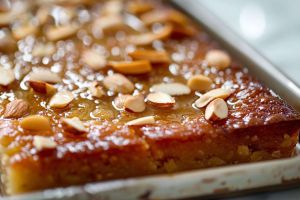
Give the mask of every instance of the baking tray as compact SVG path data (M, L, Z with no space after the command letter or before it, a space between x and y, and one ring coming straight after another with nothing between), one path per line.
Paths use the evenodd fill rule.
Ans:
M300 155L293 158L263 162L215 168L178 173L171 175L160 175L111 181L87 184L85 185L54 189L41 191L18 196L4 197L3 199L9 200L20 199L18 200L55 199L78 199L82 200L89 199L105 200L116 199L174 199L197 197L201 196L208 198L212 198L229 194L256 191L267 188L274 187L280 188L288 186L300 184ZM248 67L250 72L277 93L291 105L300 111L300 87L289 79L265 58L258 53L235 34L197 0L172 0L171 3L187 13L197 21L211 33L225 47L242 62ZM300 145L297 145L298 155L300 151Z

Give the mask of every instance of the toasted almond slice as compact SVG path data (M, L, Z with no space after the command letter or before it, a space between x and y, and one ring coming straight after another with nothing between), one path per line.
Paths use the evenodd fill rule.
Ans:
M125 99L124 104L125 110L131 112L140 113L138 112L143 112L146 108L145 102L144 100L144 96L140 94L140 95L131 96Z
M133 120L126 123L126 125L131 126L140 126L150 124L154 124L155 122L155 117L153 116L146 116L148 117L144 117Z
M211 89L211 87L213 83L213 82L209 77L202 75L196 75L194 76L193 76L189 79L187 84L191 90L200 91L205 91Z
M116 15L121 14L121 13L123 9L123 2L119 0L113 0L111 1L107 1L103 6L102 14L107 15Z
M132 74L130 75L144 74L150 72L152 69L152 67L149 61L147 60L141 60L137 61L132 61L114 62L110 62L110 64L114 70L115 70L123 74Z
M121 111L125 110L125 108L124 104L126 99L132 96L130 95L120 95L118 96L114 99L113 103L112 103L115 109Z
M14 73L12 69L8 69L1 67L0 68L0 85L5 86L9 85L10 84L15 81L15 77Z
M102 86L100 86L98 82L93 82L89 88L89 90L93 97L100 98L105 95L105 93Z
M153 32L138 34L140 35L132 35L128 37L128 42L135 45L148 45L152 43L153 41L167 38L168 37L169 37L172 32L173 28L173 26L169 24L166 25L158 30L154 34Z
M106 58L102 55L98 53L94 50L85 50L83 53L82 57L82 61L85 63L94 70L100 70L106 67L107 63Z
M88 130L84 125L81 120L77 117L73 117L75 118L62 118L61 120L64 130L68 132L78 134L88 132Z
M145 13L152 10L154 8L152 4L145 2L135 2L129 1L127 7L127 11L133 14L138 15Z
M151 92L162 92L168 94L172 96L187 95L191 93L191 91L189 87L181 83L160 83L162 84L157 84L152 86L150 89Z
M13 27L12 31L14 38L17 38L15 39L19 40L26 37L26 36L35 34L38 30L38 27L35 25L29 22L28 23L17 27Z
M226 103L223 99L219 98L218 98L210 102L206 108L205 113L205 119L208 120L217 121L215 120L220 120L224 119L228 117L228 108Z
M33 56L42 57L49 56L53 54L53 52L54 54L56 49L55 46L51 43L45 43L47 44L38 43L38 44L34 46L32 53Z
M61 82L61 79L59 75L53 72L48 69L44 68L35 68L29 75L29 80L38 81L40 81L50 83L57 83Z
M39 81L29 80L28 83L31 88L36 92L44 94L51 95L55 93L56 92L56 88L52 85L42 81Z
M141 16L141 20L147 25L149 25L155 23L164 23L169 22L177 24L184 26L187 24L187 19L183 14L178 11L174 10L154 10L154 11L146 13Z
M103 83L104 85L107 89L117 93L121 93L125 94L132 93L134 90L134 85L131 81L121 74L115 74L108 76L104 78Z
M230 59L229 53L228 55L225 51L219 50L209 50L205 56L205 59L207 62L209 66L214 66L221 70L226 68L230 66L231 62L231 57Z
M19 118L27 114L29 110L29 106L28 102L25 101L21 99L16 99L7 104L3 115L6 118Z
M20 121L20 125L23 129L36 131L43 130L48 130L52 127L50 127L50 122L48 118L44 116L38 115L31 115L24 118Z
M211 90L203 95L195 102L195 106L199 108L203 108L204 107L209 103L215 99L218 98L226 99L227 98L232 94L232 91L228 89L218 88L219 89L215 89Z
M73 96L72 92L66 91L61 91L59 92L58 92L51 98L49 102L49 106L53 108L63 108L69 105L74 99L74 94Z
M154 64L161 63L170 63L171 61L169 56L167 52L165 51L163 51L147 50L138 49L134 51L130 53L129 52L129 57L130 56L135 60L147 60L152 63Z
M38 150L36 151L40 151L44 149L53 149L57 147L57 143L52 139L50 137L38 136L34 136L33 141L33 143L34 147Z
M121 15L110 15L106 16L101 16L94 21L93 26L93 30L98 31L102 31L106 33L106 31L109 33L108 31L113 30L111 29L115 30L123 28L125 25L124 21Z
M150 93L146 98L147 103L148 103L156 107L163 108L169 108L174 106L175 104L175 99L171 96L168 94L160 92L156 92L154 93Z
M69 25L59 26L56 27L56 26L51 27L46 30L45 34L48 40L53 41L61 40L70 37L76 33L80 27L78 26L80 25L70 24Z

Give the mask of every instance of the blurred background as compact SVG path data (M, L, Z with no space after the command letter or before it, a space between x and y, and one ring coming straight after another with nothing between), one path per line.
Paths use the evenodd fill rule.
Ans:
M300 10L300 1L296 0L253 0L249 1L233 0L198 0L211 10L216 15L220 18L236 32L250 43L255 48L275 64L283 72L287 75L299 85L300 85Z

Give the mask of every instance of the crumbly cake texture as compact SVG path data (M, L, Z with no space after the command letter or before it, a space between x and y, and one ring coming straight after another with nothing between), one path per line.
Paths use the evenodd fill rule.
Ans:
M5 193L10 195L50 188L82 184L90 182L176 172L211 167L289 157L293 155L300 127L300 115L274 93L249 75L246 68L226 52L200 28L188 19L185 15L158 1L100 1L84 0L69 1L61 0L48 0L32 2L12 0L0 6L0 86L1 90L0 101L1 120L0 127L1 177Z

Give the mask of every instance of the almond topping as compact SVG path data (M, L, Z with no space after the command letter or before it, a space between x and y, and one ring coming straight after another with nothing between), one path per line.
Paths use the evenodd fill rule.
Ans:
M38 150L36 151L40 151L44 149L53 149L57 147L57 143L55 141L48 137L40 136L34 136L33 140L33 144L36 149Z
M116 97L113 102L113 105L115 109L121 111L125 110L125 108L124 104L126 99L132 96L130 95L120 95Z
M93 82L91 86L90 85L89 90L93 97L100 98L105 95L105 92L102 86L100 86L98 82Z
M48 28L45 33L48 40L49 39L51 41L55 41L63 39L70 37L76 33L79 28L79 26L78 25L70 24L69 25L61 26L56 26Z
M115 70L123 74L133 74L131 75L144 74L150 72L152 69L152 67L149 61L145 60L141 60L137 61L132 61L114 62L110 62L110 64L114 70Z
M181 13L175 10L154 10L154 11L146 13L141 16L141 20L147 25L149 25L155 23L164 23L169 22L174 23L178 25L183 25L184 27L187 23L187 18Z
M29 104L25 101L20 99L16 99L6 105L5 111L3 116L5 117L3 118L18 118L22 117L28 113L29 109Z
M210 102L206 108L205 113L205 119L208 120L217 121L215 120L220 120L224 119L228 117L228 108L226 103L223 99L219 98L218 98Z
M33 24L29 22L26 23L28 24L24 24L17 27L12 28L12 32L15 39L19 40L26 37L26 36L31 35L36 33L38 29L36 28L38 27Z
M31 88L36 92L43 94L51 95L55 93L56 92L56 88L52 85L42 81L37 81L29 80L28 83Z
M107 63L106 58L102 55L98 53L94 50L85 50L83 53L82 57L82 61L85 63L94 70L100 70L106 67Z
M14 73L12 69L8 69L1 67L0 68L0 85L6 86L12 83L13 81L14 83L15 77Z
M136 96L131 96L125 99L124 104L125 110L131 112L136 112L134 113L143 112L146 108L145 102L144 100L144 96L142 95L134 95Z
M74 99L74 94L73 96L72 92L66 91L59 91L61 92L57 92L50 100L49 103L50 107L55 108L63 108L69 105Z
M169 37L172 32L173 28L173 26L169 24L166 25L158 30L154 33L152 32L148 33L144 33L137 35L132 35L128 37L128 42L135 45L148 45L152 43L153 41L167 38L168 37Z
M31 115L24 118L20 121L20 125L23 129L36 131L43 130L49 130L51 128L50 125L49 119L47 117L39 115Z
M200 91L205 91L211 89L211 87L213 83L213 82L209 77L202 75L196 75L194 76L193 76L189 79L187 84L191 90Z
M138 49L140 50L136 50L128 54L135 60L147 60L151 63L155 64L160 63L170 63L171 61L169 56L167 52L165 51L146 50L144 50Z
M135 2L129 1L131 2L128 2L127 8L128 12L129 12L136 15L142 14L149 11L153 9L153 5L149 3L143 2Z
M36 45L35 45L33 49L32 54L33 56L42 57L48 56L52 55L55 51L56 50L54 45L51 43L44 44L40 43Z
M107 1L103 6L102 14L107 15L116 15L121 14L121 13L123 9L123 2L118 0L113 0L111 1Z
M88 130L84 125L81 120L77 117L73 117L75 118L62 118L61 120L64 130L68 132L78 134L88 132Z
M131 81L121 74L114 74L110 76L105 77L103 81L104 86L109 90L113 91L113 92L126 94L131 93L134 91L134 85Z
M206 106L209 103L215 99L218 98L226 99L227 98L232 94L232 91L228 89L218 88L219 89L214 89L208 92L203 95L195 102L195 106L198 108L202 108Z
M50 83L57 83L61 82L61 79L59 75L53 72L48 69L44 68L35 68L29 75L29 79L35 81L40 81Z
M189 87L181 83L160 83L162 84L157 84L152 86L150 89L151 92L162 92L168 94L172 96L187 95L191 93L191 91Z
M121 15L109 15L107 16L102 16L95 20L93 24L93 31L99 32L110 33L112 29L114 31L122 28L126 25L125 24Z
M160 92L156 92L154 93L150 93L146 98L147 103L156 107L163 108L169 108L174 106L175 104L175 99L171 96L168 94Z
M226 68L230 66L231 62L231 59L229 55L225 52L221 50L210 50L205 56L205 60L206 60L209 66L212 66L216 67L221 70Z
M126 123L126 125L131 126L140 126L150 124L154 124L155 122L155 117L153 116L146 116L148 117L144 117L133 120Z

